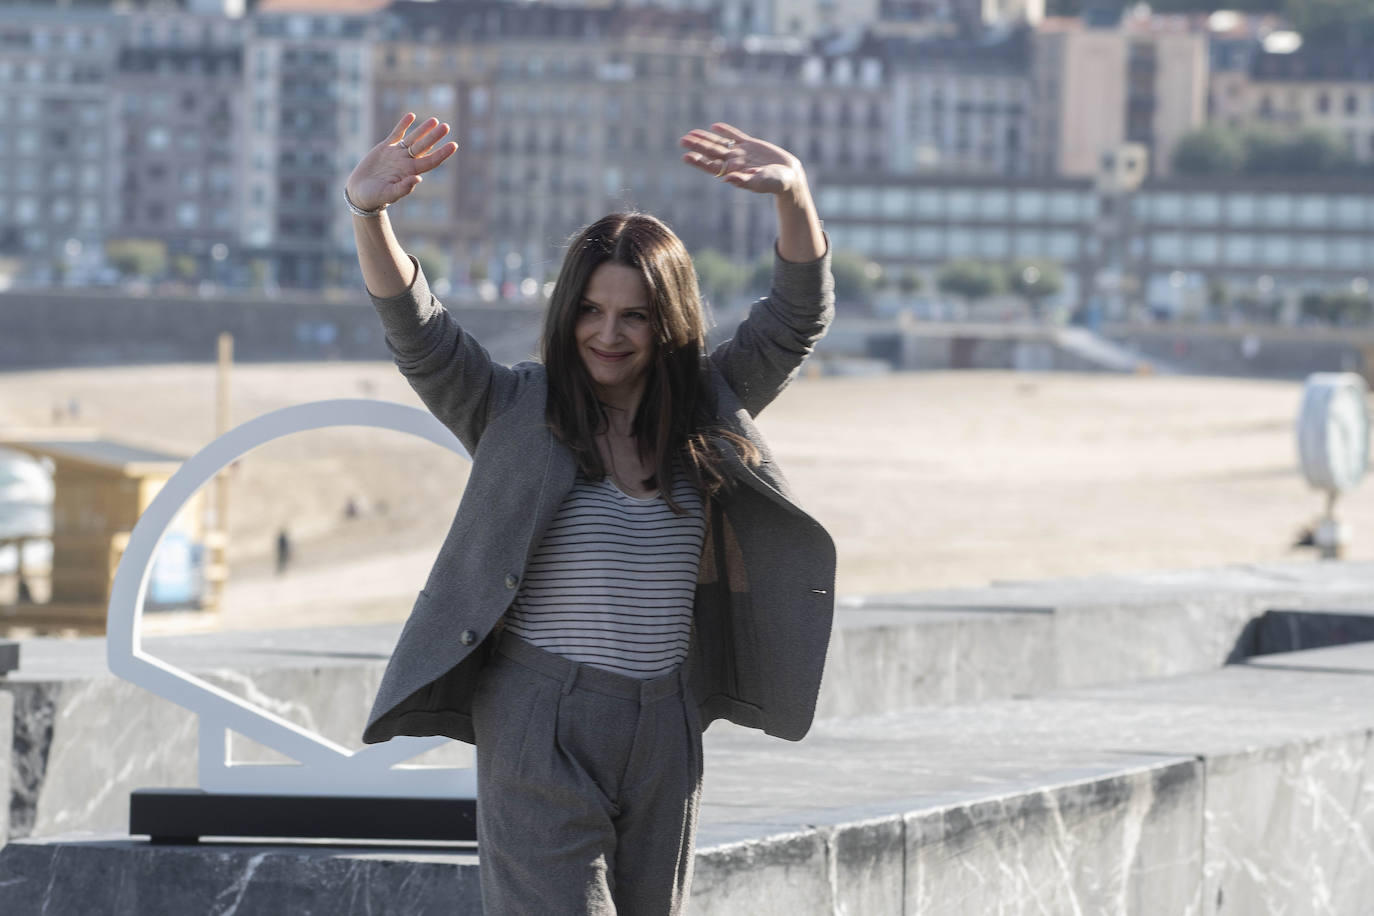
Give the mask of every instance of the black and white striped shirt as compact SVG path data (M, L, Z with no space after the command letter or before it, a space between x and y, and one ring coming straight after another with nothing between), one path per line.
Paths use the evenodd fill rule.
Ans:
M640 499L624 494L609 477L594 482L580 476L562 503L531 560L515 600L507 614L507 630L515 635L562 657L628 676L650 678L673 672L686 658L692 623L693 604L705 526L702 498L694 486L679 472L671 493L685 515L675 515L661 495Z

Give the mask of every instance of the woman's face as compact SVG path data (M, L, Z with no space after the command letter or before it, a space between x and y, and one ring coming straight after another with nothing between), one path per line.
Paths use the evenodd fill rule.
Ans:
M613 406L635 407L645 384L646 373L655 351L647 289L639 272L622 264L607 262L596 268L589 278L578 313L575 336L578 353L602 401Z

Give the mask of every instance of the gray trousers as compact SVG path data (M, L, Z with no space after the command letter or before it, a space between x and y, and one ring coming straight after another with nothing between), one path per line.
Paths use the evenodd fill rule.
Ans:
M487 916L554 916L578 914L649 916L683 913L690 883L702 772L701 728L695 704L688 701L682 672L644 681L576 663L503 633L474 695L472 713L477 742L477 826L480 884Z

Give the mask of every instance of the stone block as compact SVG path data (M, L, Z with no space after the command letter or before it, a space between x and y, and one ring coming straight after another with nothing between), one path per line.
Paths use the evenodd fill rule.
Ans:
M475 855L460 850L331 846L326 844L257 846L246 844L158 846L118 839L51 840L29 839L12 842L0 852L0 911L9 916L147 916L154 914L232 913L237 916L357 916L380 913L404 913L408 916L480 916L481 906Z
M859 607L843 607L837 614L816 712L818 718L874 714L932 704L968 702L1041 692L1055 686L1052 616L1048 608L909 607L872 600Z
M1109 777L907 815L908 847L905 909L885 911L928 914L1002 913L1011 916L1052 912L1163 914L1197 912L1201 888L1203 807L1201 766L1194 760Z
M0 690L14 697L13 779L10 812L14 836L47 836L82 831L107 833L127 831L129 795L134 789L194 787L197 783L197 718L185 709L107 673L104 664L104 640L28 640L22 669L0 682ZM398 628L388 626L148 639L148 650L238 696L346 746L359 746L362 727ZM233 759L252 762L283 762L282 755L240 738L230 742ZM425 762L465 765L471 761L470 747L453 742L444 751L426 756Z

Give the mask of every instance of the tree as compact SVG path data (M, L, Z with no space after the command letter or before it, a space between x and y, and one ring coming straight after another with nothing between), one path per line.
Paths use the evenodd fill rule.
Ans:
M948 263L940 271L937 282L938 287L942 292L962 297L972 303L1004 291L1004 273L994 266L979 261L961 260Z
M1019 260L1008 266L1006 274L1007 285L1016 293L1026 299L1033 315L1039 318L1043 300L1060 292L1063 287L1063 276L1061 267L1055 262L1039 260Z
M709 301L719 304L725 304L736 298L742 293L749 278L749 268L739 264L724 254L713 249L706 249L697 254L693 258L702 295Z
M837 251L832 257L831 266L837 303L847 303L865 306L871 305L876 278L869 269L869 260L853 252Z
M1174 171L1181 174L1197 175L1239 174L1246 166L1246 148L1243 138L1237 131L1218 126L1208 126L1188 133L1180 140L1173 153L1172 163Z
M1333 324L1355 325L1368 323L1374 312L1374 303L1367 294L1349 292L1313 293L1303 294L1300 304L1302 315L1324 323Z
M921 291L923 284L921 275L911 270L904 271L898 281L898 288L901 294L905 297L910 297Z
M1253 174L1308 174L1348 169L1352 161L1349 153L1335 133L1311 127L1295 135L1281 134L1271 129L1253 129L1245 133L1246 159L1245 172Z
M420 266L427 280L432 283L448 276L447 264L439 251L432 247L425 247L415 252L414 255Z
M167 271L168 261L166 245L160 241L140 239L111 239L105 243L105 259L125 276L151 279L162 276Z

